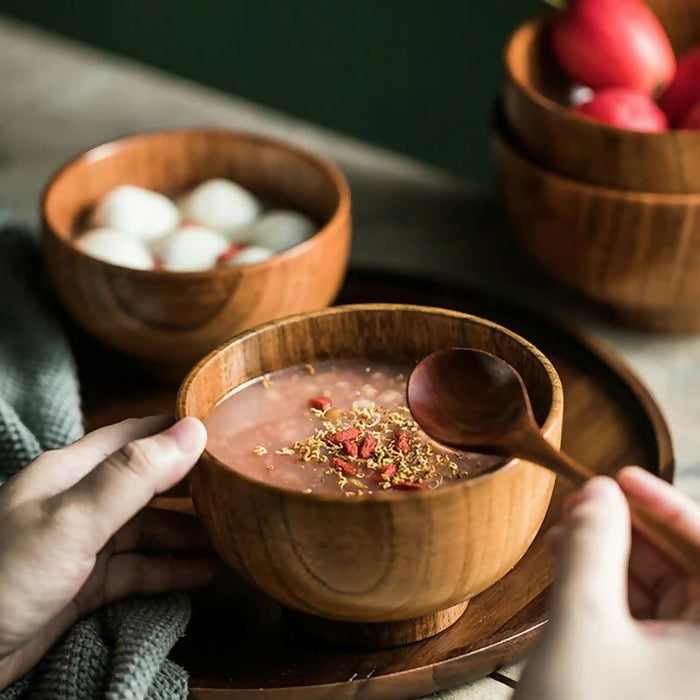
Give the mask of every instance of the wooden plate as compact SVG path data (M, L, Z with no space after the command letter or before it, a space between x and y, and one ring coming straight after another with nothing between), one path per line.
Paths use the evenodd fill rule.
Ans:
M410 698L465 683L521 656L547 619L546 589L552 577L548 560L540 535L518 565L499 582L471 602L464 616L451 628L432 638L416 644L373 652L331 646L303 634L281 607L230 575L194 595L192 620L186 637L175 647L174 658L190 671L191 698L203 699L291 698L301 700L361 698L366 699ZM339 301L345 303L376 301L427 304L466 311L495 320L528 338L549 356L561 375L565 391L564 450L601 473L609 473L626 464L638 464L670 481L673 474L673 451L668 429L656 404L636 377L614 354L588 339L526 310L467 287L446 285L425 279L362 270L349 275ZM126 417L173 410L176 387L158 384L140 375L126 361L81 336L75 345L84 393L84 406L89 429ZM568 485L559 482L543 531L556 517Z

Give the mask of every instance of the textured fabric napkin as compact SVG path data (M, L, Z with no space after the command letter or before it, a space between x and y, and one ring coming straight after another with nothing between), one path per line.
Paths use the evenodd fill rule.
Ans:
M7 224L0 217L0 481L4 481L43 451L60 447L80 437L83 432L78 382L72 356L45 281L35 240L27 230ZM0 699L92 700L103 697L113 700L175 700L187 697L187 673L167 658L172 646L183 635L190 616L189 598L185 594L136 599L114 604L77 623L31 672L0 694Z

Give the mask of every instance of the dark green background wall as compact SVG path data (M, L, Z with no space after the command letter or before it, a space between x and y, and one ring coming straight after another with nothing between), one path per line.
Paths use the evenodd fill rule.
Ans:
M543 7L537 0L273 0L0 0L0 11L198 81L457 171L482 184L490 177L488 132L491 106L500 80L500 49L508 33L519 20Z

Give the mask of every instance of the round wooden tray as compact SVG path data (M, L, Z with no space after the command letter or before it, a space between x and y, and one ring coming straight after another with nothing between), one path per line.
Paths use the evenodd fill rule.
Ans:
M203 699L290 698L300 700L361 698L366 699L410 698L453 687L486 674L520 656L535 637L547 618L546 589L552 579L550 567L540 534L518 565L495 585L471 601L466 612L453 627L432 638L411 645L372 652L330 645L304 634L281 607L230 574L193 596L193 613L186 637L177 645L172 656L190 672L191 698ZM549 356L561 375L565 391L564 450L600 473L610 473L626 464L638 464L671 481L673 473L673 451L668 429L656 404L638 379L615 355L581 334L575 333L522 308L467 287L447 285L420 278L367 271L350 272L338 303L383 302L419 303L465 311L494 320L525 336ZM76 346L84 393L84 405L89 429L129 416L173 410L176 389L139 376L129 363L81 336ZM555 520L569 485L558 483L544 530Z

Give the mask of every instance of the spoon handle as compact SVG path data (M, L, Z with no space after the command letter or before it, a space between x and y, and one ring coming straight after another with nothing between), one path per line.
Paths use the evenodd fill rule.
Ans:
M597 475L565 453L554 448L540 433L536 428L526 425L510 434L504 446L514 455L520 457L547 468L566 478L577 487L581 486L588 480Z
M637 532L685 571L700 579L700 549L695 542L658 520L657 516L635 498L627 496L633 526ZM587 480L597 475L566 454L557 450L536 431L535 437L528 435L526 439L520 440L513 448L513 453L556 472L566 478L578 487L583 485Z

